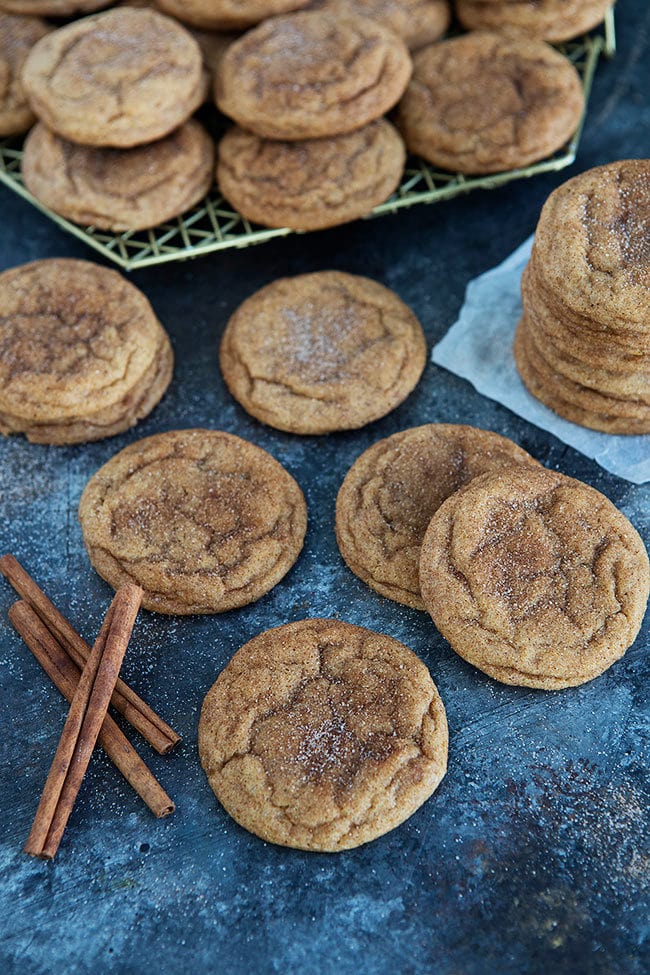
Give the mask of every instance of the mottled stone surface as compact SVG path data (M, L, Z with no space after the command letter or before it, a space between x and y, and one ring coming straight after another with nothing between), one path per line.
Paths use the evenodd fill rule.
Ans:
M552 972L638 975L648 970L648 813L647 809L648 623L622 662L588 685L555 694L503 687L473 669L454 654L425 615L373 593L345 567L336 548L333 527L335 491L353 459L376 439L413 424L439 420L481 425L513 438L542 462L588 482L613 499L648 541L650 534L650 486L633 487L472 390L468 384L429 363L415 393L390 416L358 432L304 439L265 428L243 412L226 392L216 364L219 338L229 314L249 293L280 275L332 268L373 276L398 292L420 317L431 345L454 320L469 279L502 260L533 230L544 197L565 178L558 173L383 219L135 274L172 337L177 357L176 379L161 405L136 430L104 442L73 448L39 447L18 439L0 442L0 547L19 556L87 637L94 635L111 591L93 572L83 549L75 508L87 478L118 449L144 435L180 426L213 425L249 438L269 450L294 474L306 493L310 517L306 548L288 577L256 604L221 616L181 619L142 614L125 666L126 677L185 737L178 751L163 759L132 737L178 804L174 817L156 822L101 754L94 758L56 860L46 865L21 854L64 716L63 702L5 622L12 593L0 583L0 658L2 689L0 762L4 800L0 828L0 970L11 975L105 972L114 975L158 970L179 975L207 971L343 975L435 972L439 975L517 975ZM450 727L450 771L437 792L404 826L367 846L337 855L308 854L266 845L236 826L217 804L197 760L196 733L201 699L235 649L264 628L311 615L330 615L379 630L405 642L428 664L446 705ZM599 69L580 159L571 172L618 158L648 155L650 11L645 0L626 0L619 12L619 57ZM93 257L82 245L3 188L0 268L44 256Z

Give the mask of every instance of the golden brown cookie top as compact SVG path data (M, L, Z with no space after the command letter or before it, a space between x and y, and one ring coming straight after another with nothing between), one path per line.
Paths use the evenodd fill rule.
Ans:
M432 519L421 548L420 582L423 599L436 625L458 653L481 670L504 683L551 689L578 685L599 675L624 653L635 638L644 616L650 581L648 558L641 538L625 516L603 495L586 484L550 470L515 467L476 478L442 504Z
M533 261L536 269L550 288L558 290L570 310L588 317L616 332L634 332L646 343L650 332L650 160L626 160L612 163L587 171L566 182L551 194L542 211L536 232Z
M289 624L260 634L236 652L205 698L199 726L200 759L216 796L234 819L251 832L271 842L313 851L339 851L370 841L403 822L432 794L446 771L448 733L444 707L425 665L406 647L392 638L338 620L312 619Z
M29 51L38 40L51 30L45 22L36 17L16 16L0 11L0 137L23 133L33 124L35 117L28 103L21 81L22 67Z
M448 0L312 0L308 8L323 10L340 15L353 13L369 17L383 24L403 39L410 49L418 49L436 40L444 34L450 24L451 12Z
M445 168L466 173L490 173L526 165L560 148L576 129L584 106L584 98L578 73L568 59L543 42L485 32L474 32L426 47L415 55L413 76L399 107L398 125L410 150Z
M264 139L236 126L230 129L219 142L217 178L222 193L242 215L254 222L273 227L287 226L300 230L321 229L359 218L387 199L397 187L402 175L406 155L403 141L393 126L383 118L349 134L292 142Z
M380 117L400 99L411 72L411 62L405 43L385 27L366 18L352 15L341 17L313 11L272 18L247 33L229 48L217 72L215 96L218 107L241 125L259 135L274 139L303 139L334 135L354 130Z
M270 454L249 442L222 431L197 429L165 432L137 442L118 453L91 478L82 495L79 512L86 546L95 569L116 589L126 578L138 581L145 591L143 607L162 613L216 613L247 604L270 590L287 572L301 551L306 527L306 508L302 492L293 478Z
M184 28L170 18L149 9L122 7L74 22L46 36L32 49L25 63L23 82L33 109L47 126L65 138L88 145L127 147L153 141L166 135L189 117L202 101L204 91L203 62L198 44Z
M39 122L25 141L22 169L25 186L42 202L56 212L76 222L117 231L149 228L185 211L207 193L213 181L214 143L203 127L191 119L166 137L151 144L125 149L81 146L57 136Z
M207 30L243 30L270 17L296 10L307 5L308 0L157 0L158 7L164 12L195 27Z
M420 324L410 310L391 290L366 278L334 271L327 271L276 280L247 299L232 316L223 335L220 354L221 369L230 391L249 413L271 426L294 433L313 434L357 428L388 413L406 398L418 381L426 362L426 343Z
M537 467L537 461L511 440L491 432L468 426L451 424L427 424L399 432L374 444L357 459L348 472L338 494L336 508L336 535L341 554L350 568L371 587L383 595L417 609L424 609L419 583L420 547L431 517L448 497L475 477L489 471L520 464Z
M115 404L149 369L167 338L146 297L119 274L89 262L65 259L48 259L22 265L0 274L0 411L27 421L58 422L98 412Z
M529 36L556 42L567 40L591 29L603 20L613 0L455 0L456 13L462 24L471 30L482 29L517 29Z

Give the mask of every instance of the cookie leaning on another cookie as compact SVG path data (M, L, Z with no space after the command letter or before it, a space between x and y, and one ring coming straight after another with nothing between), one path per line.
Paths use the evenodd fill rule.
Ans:
M550 690L579 685L600 675L625 653L636 637L644 615L650 584L650 568L643 542L629 521L607 498L586 484L550 470L514 468L480 476L449 498L433 516L421 547L420 582L423 599L435 624L459 655L493 678L505 683Z
M81 497L79 515L86 547L94 568L116 589L126 581L134 581L144 589L143 607L159 613L178 614L218 613L254 602L276 585L294 564L303 545L307 515L303 494L292 476L266 451L240 438L221 431L196 429L166 432L135 442L114 456L90 479Z
M334 226L362 217L391 196L399 184L403 172L406 154L402 139L391 124L382 119L352 133L326 138L292 142L263 139L238 127L230 128L218 145L217 182L222 193L238 212L250 221L271 227L288 227L299 230L315 230Z
M449 496L474 478L486 472L520 464L537 468L537 461L511 440L491 432L464 425L446 424L428 424L399 432L372 445L352 465L339 489L336 505L336 536L341 555L350 569L372 588L384 596L417 609L426 609L420 593L419 578L420 549L425 532L434 513Z
M206 195L213 183L214 145L209 135L199 123L191 119L165 138L154 143L129 149L117 149L81 146L63 139L39 123L28 136L24 146L22 172L25 185L38 200L55 212L75 222L118 232L150 228L186 211Z
M364 17L349 15L340 17L316 11L308 11L269 19L230 46L218 69L215 86L215 100L219 108L244 128L268 139L295 140L325 137L351 132L379 118L395 104L403 93L411 73L411 61L405 43L387 28Z
M330 270L277 280L249 297L232 316L223 335L220 351L220 367L229 390L250 414L273 427L297 434L318 434L358 428L387 414L404 400L417 384L426 363L426 342L420 324L409 308L393 292L371 279Z
M226 666L204 700L199 725L199 755L211 786L226 811L244 828L270 842L310 851L333 852L356 847L379 837L407 819L434 792L447 771L448 732L444 707L426 667L408 648L392 638L337 620L309 619L266 631L243 646Z
M24 433L33 443L70 444L101 439L124 431L146 416L160 400L171 380L173 357L169 340L145 296L118 273L88 262L61 258L31 262L0 274L0 433Z

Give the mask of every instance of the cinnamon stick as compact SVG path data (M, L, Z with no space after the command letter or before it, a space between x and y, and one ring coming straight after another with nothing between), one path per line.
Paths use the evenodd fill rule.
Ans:
M57 850L106 714L141 601L143 593L139 587L128 584L118 590L82 672L50 771L24 852L51 860Z
M67 652L79 669L83 668L90 654L89 646L54 605L14 556L8 554L0 558L0 571L22 599L28 603ZM121 678L117 683L111 703L125 718L160 754L167 754L180 740L180 736L155 713Z
M80 676L80 671L28 603L24 601L17 601L9 610L9 619L38 662L68 702L72 701ZM112 762L157 818L161 818L172 813L176 806L153 775L113 719L107 714L102 725L98 739L99 743Z

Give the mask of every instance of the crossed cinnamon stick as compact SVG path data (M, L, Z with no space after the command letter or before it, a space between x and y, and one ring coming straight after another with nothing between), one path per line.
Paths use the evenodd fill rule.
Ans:
M107 613L92 651L12 555L0 558L0 571L23 598L10 607L9 619L48 675L71 704L70 710L25 849L31 855L50 858L55 855L97 739L120 771L158 818L174 811L174 804L107 712L109 703L113 703L160 753L168 752L181 739L118 676L142 597L142 589L129 584L118 591Z

